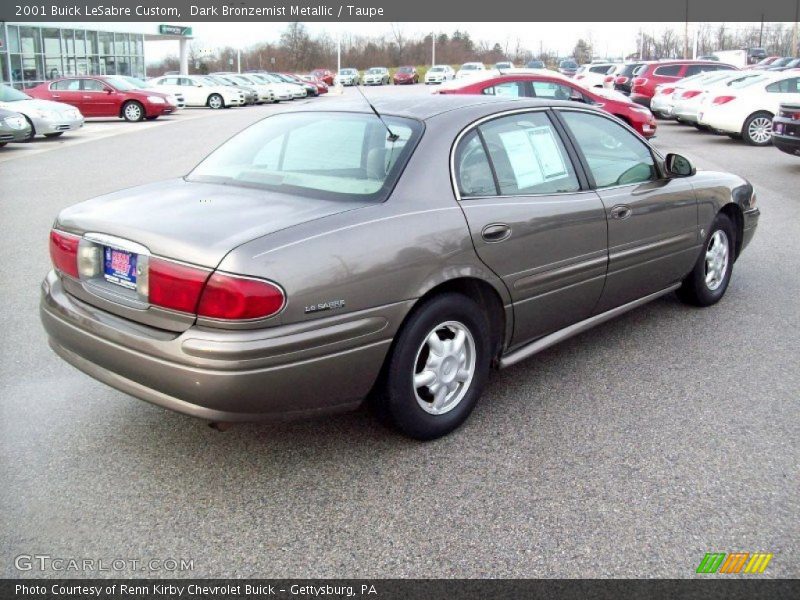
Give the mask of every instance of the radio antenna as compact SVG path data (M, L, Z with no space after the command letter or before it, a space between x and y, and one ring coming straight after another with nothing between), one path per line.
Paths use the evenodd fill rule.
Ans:
M386 122L375 107L369 100L360 88L361 87L357 84L353 87L355 87L369 106L374 113L381 122L389 134L387 139L391 142L395 142L399 139L399 135L395 134L390 128Z

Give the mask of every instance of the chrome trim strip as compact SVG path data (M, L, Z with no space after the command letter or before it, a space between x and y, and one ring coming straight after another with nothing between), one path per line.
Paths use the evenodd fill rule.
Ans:
M123 238L95 232L88 232L83 235L84 239L106 246L140 255L150 256L150 250L142 245Z
M662 290L617 307L574 324L525 345L518 349L504 355L499 362L500 369L511 366L562 341L647 303L680 287L680 283L676 283Z

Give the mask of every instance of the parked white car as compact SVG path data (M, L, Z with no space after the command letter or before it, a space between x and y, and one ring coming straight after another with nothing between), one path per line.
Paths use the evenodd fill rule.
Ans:
M257 79L251 74L228 74L224 76L226 80L230 81L236 85L245 86L255 91L258 103L269 103L276 102L278 99L274 88L274 84Z
M384 67L373 67L366 70L364 74L363 81L364 85L389 85L389 70Z
M698 114L705 98L710 94L721 93L721 91L733 87L739 87L746 84L747 80L760 76L758 71L732 71L724 73L724 76L707 79L695 84L687 85L680 90L676 90L673 94L671 114L677 121L686 124L692 124L701 129L707 128L698 124Z
M341 68L335 78L335 83L344 86L348 86L359 85L360 81L360 75L358 70L353 68Z
M425 84L432 84L436 83L440 84L447 81L453 80L455 77L455 71L448 65L435 65L428 69L425 76Z
M775 72L761 71L762 77L749 78L739 86L730 86L710 93L702 102L698 115L698 123L718 132L724 133L734 138L740 138L751 145L764 146L771 144L773 115L777 114L781 103L800 103L800 72L793 71Z
M737 71L706 71L672 82L660 84L656 86L654 95L651 101L651 112L661 117L672 117L674 108L675 102L686 89L703 89L706 84L710 84L716 81L722 81L731 76L739 75L743 72Z
M250 73L241 75L257 83L269 86L273 94L275 102L293 100L297 91L295 88L300 86L293 86L264 71L263 73Z
M149 86L144 80L131 76L115 75L113 78L122 80L135 87L144 91L149 91L161 93L165 91L154 86ZM182 109L186 107L185 99L182 93L174 94L167 93L167 101L178 109Z
M578 70L573 78L585 87L589 88L596 87L603 87L606 76L616 69L616 64L612 63L599 63L583 64Z
M244 94L240 91L228 86L213 85L205 81L201 77L189 75L169 75L151 79L146 83L151 88L169 94L183 94L187 106L196 107L208 107L212 109L219 109L234 106L241 106L245 104Z
M487 70L484 64L480 62L467 62L462 65L460 69L456 72L455 77L457 79L473 76L481 72Z
M0 107L24 115L33 127L33 135L43 135L47 137L59 137L63 132L78 129L84 125L84 118L80 111L72 106L64 103L47 100L35 99L21 91L6 85L0 85Z

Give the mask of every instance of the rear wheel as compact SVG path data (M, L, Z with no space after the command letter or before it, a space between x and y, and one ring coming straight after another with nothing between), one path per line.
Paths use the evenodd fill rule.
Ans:
M55 133L50 133L44 134L44 137L49 138L54 138L59 137L64 134L62 133L64 132L53 132Z
M719 301L725 293L731 277L734 259L735 243L735 230L729 217L723 213L719 213L712 224L701 253L692 271L684 280L681 286L677 291L679 298L686 303L703 307L712 305Z
M223 99L221 95L217 94L211 94L207 100L207 106L212 109L219 109L224 108L225 104Z
M753 114L748 117L745 122L742 129L742 137L746 143L756 146L766 146L771 144L773 115L765 111L761 111Z
M145 116L145 112L143 107L139 102L133 101L128 101L123 105L122 114L124 119L129 122L137 122L143 120Z
M378 401L379 410L395 427L408 436L422 440L430 440L446 435L464 422L475 406L486 382L490 364L490 333L485 315L472 299L457 293L445 293L432 298L417 308L409 318L396 340L386 366L382 389Z

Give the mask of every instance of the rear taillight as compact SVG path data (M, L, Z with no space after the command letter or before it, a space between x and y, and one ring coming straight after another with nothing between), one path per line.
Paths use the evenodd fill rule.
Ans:
M646 85L647 81L648 81L647 78L638 77L633 79L632 84L634 86L642 86Z
M243 277L216 272L207 281L198 306L198 316L214 319L231 320L244 320L266 318L277 314L283 307L285 303L285 297L283 291L276 285L264 280Z
M681 97L685 99L689 99L695 97L701 93L701 91L695 90L688 90L684 92L683 93Z
M675 87L664 87L666 88L661 88L659 92L661 94L667 95L671 94L675 91Z
M164 308L190 313L195 313L205 283L211 271L157 258L151 257L149 261L148 294L148 299L151 304Z
M783 118L787 118L791 120L800 120L800 111L796 111L792 110L783 109L779 112L779 116Z
M611 75L604 77L604 83L609 83L613 82L615 78Z
M712 100L711 104L716 106L717 105L722 105L734 100L735 100L736 96L717 96Z
M626 83L629 79L628 77L624 76L619 76L614 79L615 84L617 84L621 85Z
M51 230L49 247L52 262L54 266L58 271L76 278L79 278L77 257L80 238L81 237L55 230Z

